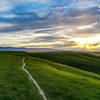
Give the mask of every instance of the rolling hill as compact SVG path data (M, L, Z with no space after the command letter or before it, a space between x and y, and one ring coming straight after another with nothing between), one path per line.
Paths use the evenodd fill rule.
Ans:
M100 56L88 53L70 53L65 52L59 53L61 52L55 53L35 53L15 52L1 52L0 55L0 81L0 100L22 100L20 99L29 100L43 100L42 96L40 95L38 90L36 86L23 70L21 69L23 62L22 64L22 59L25 58L25 68L36 81L43 91L48 100L99 100L100 98L100 75L99 71L100 69L99 65L100 61Z

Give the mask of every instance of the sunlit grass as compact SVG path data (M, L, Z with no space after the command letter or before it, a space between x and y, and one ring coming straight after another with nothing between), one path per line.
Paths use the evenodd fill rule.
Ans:
M26 67L28 70L38 82L41 87L44 91L48 99L53 100L88 100L98 100L100 98L99 93L100 95L100 75L95 73L89 72L89 69L87 68L88 71L78 69L67 65L62 64L61 65L59 61L65 59L64 61L68 60L64 58L68 55L69 55L68 57L71 61L73 60L72 55L74 55L74 53L70 54L72 53L53 53L34 53L30 55L33 56L34 57L29 57L27 55L26 60L27 65ZM34 56L41 57L41 59L37 58L33 58L35 57ZM80 57L76 59L78 60L81 59ZM84 58L88 61L89 58ZM97 61L98 62L99 61L94 58L96 62ZM58 63L52 62L52 61L56 61ZM77 56L80 56L80 54L77 54ZM72 59L72 60L69 58L70 56ZM54 59L52 58L53 56L54 58ZM64 57L63 58L63 59L60 58ZM88 63L86 62L85 62L83 63ZM91 59L93 59L92 57ZM47 60L48 58L49 60ZM58 60L59 59L61 60ZM88 65L89 67L89 64Z

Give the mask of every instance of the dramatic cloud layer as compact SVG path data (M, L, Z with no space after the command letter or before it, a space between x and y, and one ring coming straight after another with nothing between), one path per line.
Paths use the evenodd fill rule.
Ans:
M15 47L36 48L49 48L67 50L72 49L70 50L81 49L87 49L91 48L96 50L100 48L100 39L99 41L100 35L100 0L1 0L0 3L0 46L3 47Z

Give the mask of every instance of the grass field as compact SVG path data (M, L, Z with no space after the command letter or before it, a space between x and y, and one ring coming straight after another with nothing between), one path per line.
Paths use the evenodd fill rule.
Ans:
M96 73L100 74L100 56L97 56L93 54L87 53L35 53L34 56L37 57L50 60L55 62L60 63L74 67L81 69L86 70L90 72L90 71ZM32 55L31 53L30 55Z
M100 56L94 54L84 53L33 53L13 52L1 52L0 55L0 100L22 100L20 99L27 100L43 100L41 96L39 95L38 90L34 84L29 80L27 75L26 74L26 73L21 70L22 62L23 57L25 57L25 61L26 65L25 68L27 69L37 82L44 92L48 100L100 100Z
M31 81L29 81L26 74L21 70L22 62L22 57L20 55L22 54L18 53L0 53L0 100L42 100L42 99L38 93L37 89L34 84L31 83Z

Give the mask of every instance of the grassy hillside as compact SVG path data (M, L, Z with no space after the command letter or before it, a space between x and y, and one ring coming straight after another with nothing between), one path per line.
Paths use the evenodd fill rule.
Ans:
M31 57L27 56L26 59L27 66L26 67L31 74L37 81L41 87L44 91L48 99L49 100L99 100L100 98L100 75L90 72L81 70L67 65L61 64L46 60L47 59L42 59L34 57ZM35 57L37 55L36 53ZM52 56L54 55L53 53ZM43 54L45 54L44 52Z
M25 61L26 65L25 67L30 73L37 82L41 88L44 92L48 100L99 100L100 98L100 56L94 54L82 53L35 53L15 52L0 52L0 100L43 100L39 93L37 88L36 87L28 77L26 73L21 69L23 56L24 58L25 56Z
M29 55L41 58L50 60L55 62L60 63L74 67L84 70L97 73L100 74L100 56L93 55L88 53L68 53L64 52L66 53L33 53L32 55L32 53Z
M22 55L22 51L21 53L14 52L14 53L9 52L8 54L8 52L4 53L6 52L1 52L0 55L0 100L42 100L39 94L38 93L37 89L34 84L30 81L25 73L21 70L22 62L22 57L19 55Z

